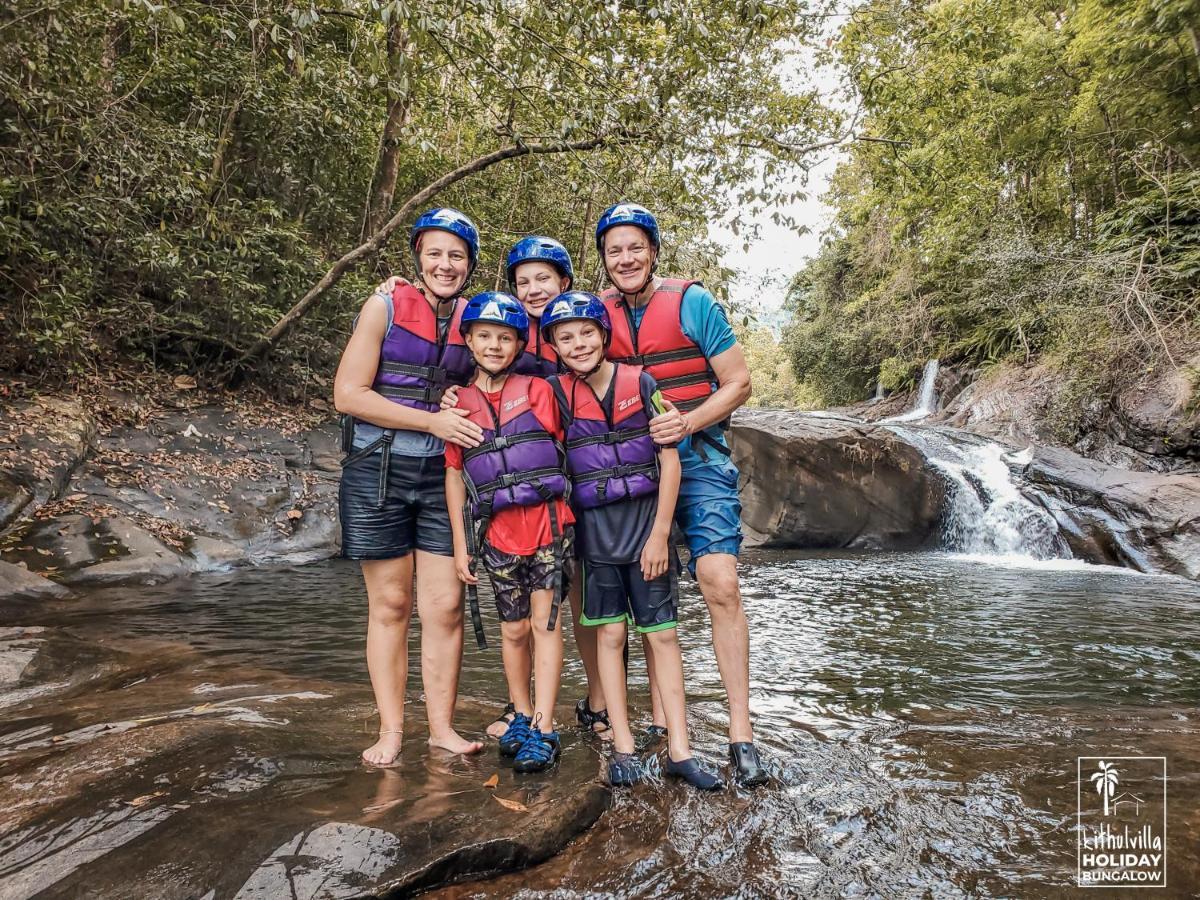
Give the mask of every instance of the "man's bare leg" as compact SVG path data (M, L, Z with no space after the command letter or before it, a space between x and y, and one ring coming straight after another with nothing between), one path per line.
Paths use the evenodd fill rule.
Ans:
M729 731L729 743L752 742L754 738L749 713L749 645L747 621L742 603L736 566L737 558L731 554L715 553L698 557L696 565L696 577L709 611L712 628L712 641L722 681L726 690L730 716Z

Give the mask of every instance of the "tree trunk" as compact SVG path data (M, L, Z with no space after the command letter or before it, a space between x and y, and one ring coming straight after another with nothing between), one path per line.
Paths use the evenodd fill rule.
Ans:
M214 201L220 192L222 185L222 178L226 156L235 132L236 122L243 102L244 92L240 92L236 97L224 120L214 153L209 180L209 197L210 203Z
M592 236L591 221L593 204L595 192L594 184L585 204L576 271L581 274L586 270L587 256Z
M638 140L641 136L622 131L595 136L587 140L541 144L522 144L512 145L477 158L463 165L433 182L409 198L393 216L368 240L348 252L336 261L321 279L264 335L238 360L232 378L236 379L240 371L251 361L268 353L333 286L337 284L349 269L363 258L379 252L390 237L413 212L446 187L505 160L532 154L545 154L593 150L610 142Z
M379 153L364 214L361 239L364 240L381 229L389 217L394 198L400 158L401 136L410 121L411 103L411 91L398 89L399 80L404 72L405 57L409 50L408 34L398 22L389 29L387 39L388 68L387 97L387 112L381 137Z

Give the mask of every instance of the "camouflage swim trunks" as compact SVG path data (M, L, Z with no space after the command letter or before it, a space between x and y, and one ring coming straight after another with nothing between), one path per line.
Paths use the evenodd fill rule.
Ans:
M519 621L531 616L530 597L531 592L553 588L554 556L552 545L542 547L529 556L518 556L500 551L484 540L481 559L493 586L499 617L502 622ZM568 590L570 574L574 571L573 549L574 541L573 529L568 527L563 534L563 568L562 591L564 598Z

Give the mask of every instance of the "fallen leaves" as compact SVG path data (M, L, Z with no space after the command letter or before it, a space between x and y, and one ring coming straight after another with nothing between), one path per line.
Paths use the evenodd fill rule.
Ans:
M498 773L495 773L482 785L486 788L493 789L497 787L499 780Z
M135 807L139 807L144 805L155 799L166 795L166 791L159 791L137 797L127 801L128 805Z
M303 511L299 509L294 508L287 511L286 516L289 520L296 521L303 517Z
M523 803L493 795L493 799L506 809L518 812L528 812L529 808Z
M176 389L183 390L192 390L198 387L197 381L194 377L186 375L179 375L174 378L173 384Z

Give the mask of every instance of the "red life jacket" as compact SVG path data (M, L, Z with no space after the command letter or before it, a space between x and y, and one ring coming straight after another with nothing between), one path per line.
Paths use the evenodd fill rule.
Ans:
M573 374L566 374L549 379L551 385L565 401L568 417L565 423L567 467L572 482L574 502L581 508L592 508L656 492L659 473L655 446L649 435L649 410L644 409L640 387L641 368L617 363L613 377L613 414L609 418L591 386Z
M531 316L527 341L524 349L516 361L513 371L520 374L528 374L540 377L547 377L559 372L559 358L552 344L544 340L541 333L539 320Z
M701 405L713 392L712 384L717 379L700 347L683 333L681 319L682 296L690 286L699 282L665 278L647 303L640 325L635 329L631 311L619 292L611 288L601 296L611 319L612 335L607 354L611 361L644 367L654 378L663 395L682 411L689 411Z

